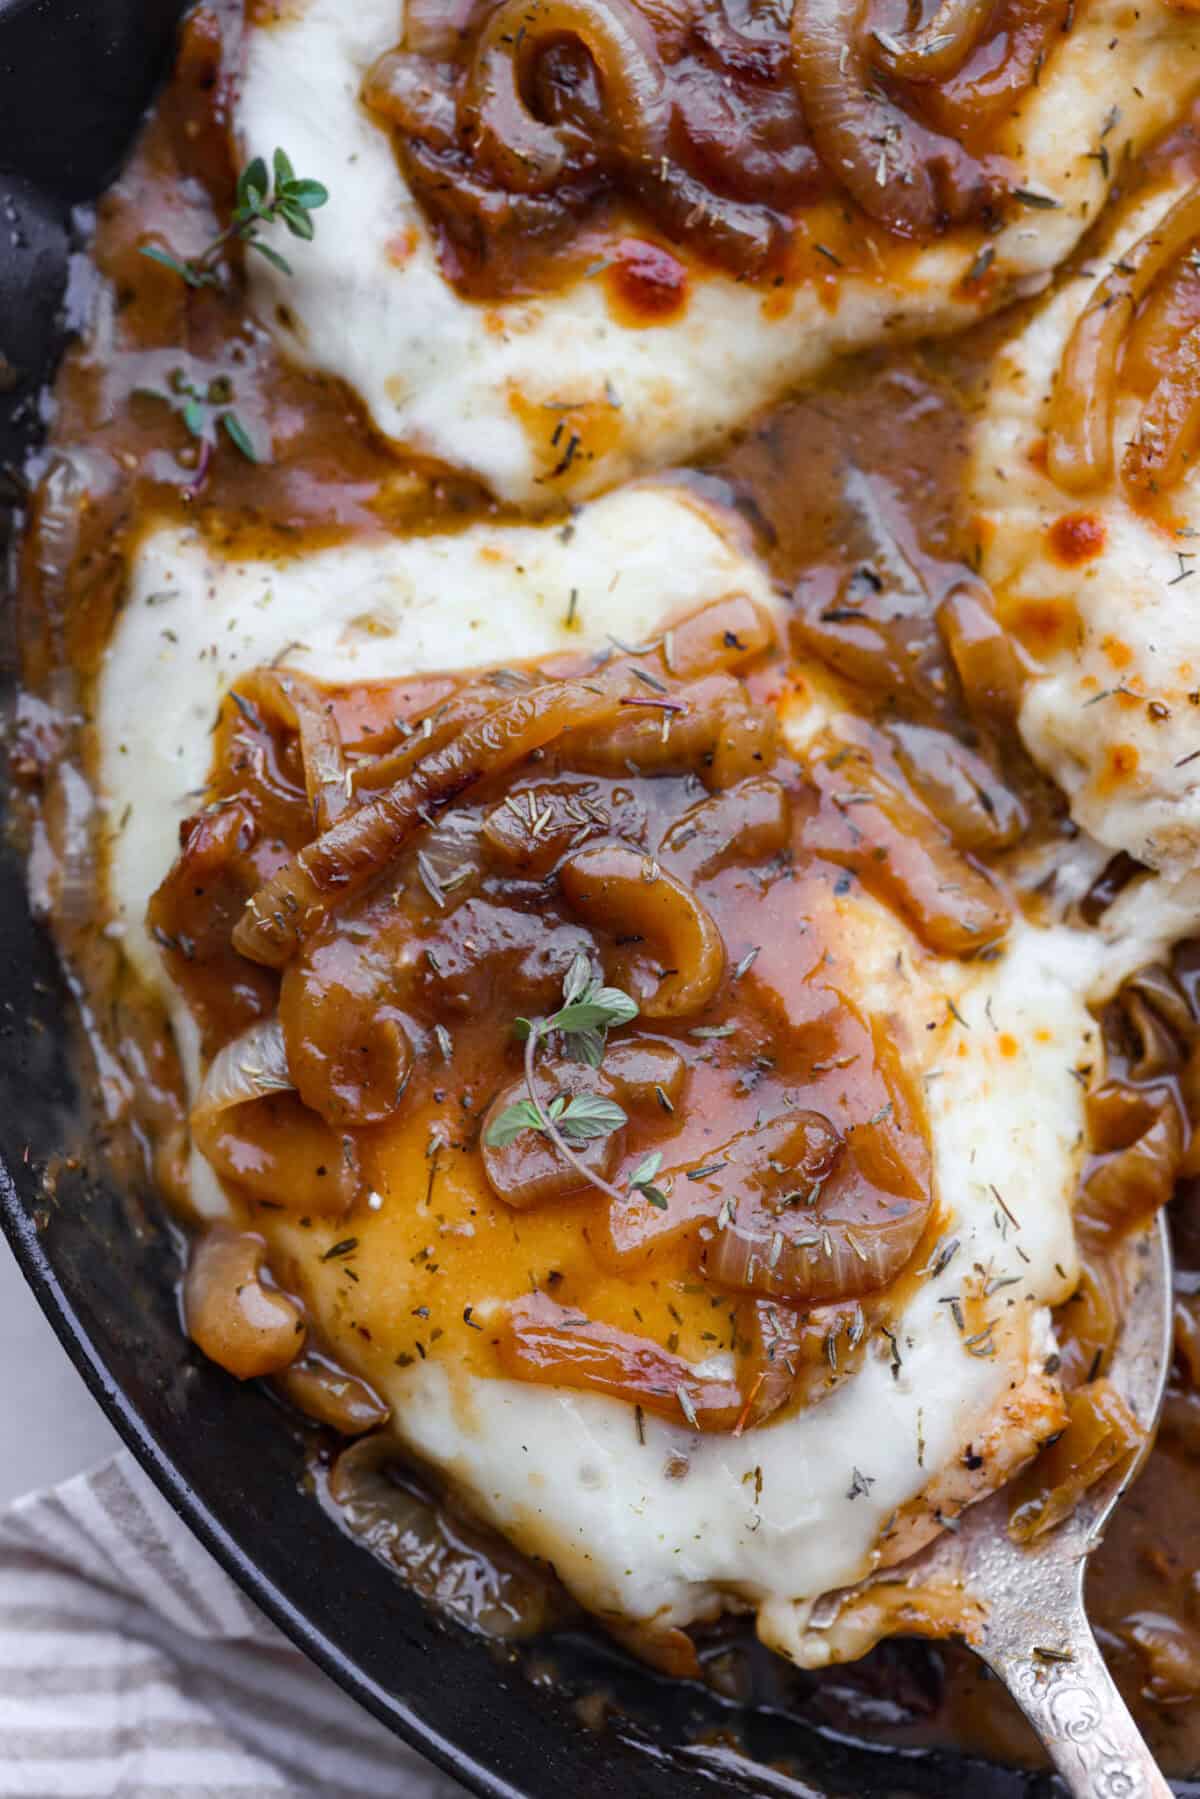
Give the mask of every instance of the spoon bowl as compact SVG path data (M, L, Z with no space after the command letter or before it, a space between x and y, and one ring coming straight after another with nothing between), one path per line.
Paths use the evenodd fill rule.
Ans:
M969 1508L919 1554L871 1579L949 1595L959 1634L1006 1686L1034 1728L1067 1788L1081 1799L1170 1799L1171 1793L1112 1680L1086 1617L1085 1586L1088 1557L1099 1545L1115 1507L1143 1467L1152 1447L1170 1370L1172 1350L1172 1258L1165 1216L1161 1213L1126 1239L1128 1305L1106 1375L1144 1431L1140 1448L1087 1490L1067 1519L1030 1542L1018 1544L1008 1532L1010 1496L1004 1489ZM843 1596L831 1595L812 1615L815 1628L832 1621Z

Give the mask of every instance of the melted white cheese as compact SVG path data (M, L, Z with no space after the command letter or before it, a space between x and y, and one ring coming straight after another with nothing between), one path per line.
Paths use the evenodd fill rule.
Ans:
M658 326L629 328L612 317L601 280L583 278L548 296L488 306L461 299L441 276L430 234L401 174L391 142L359 101L363 78L373 61L401 38L397 0L296 0L276 22L249 28L234 124L246 156L285 145L298 172L323 179L332 194L311 244L277 243L295 269L290 279L252 258L259 309L287 353L342 378L357 391L384 437L478 475L500 496L525 504L549 505L562 490L592 494L633 472L683 459L846 350L962 327L1024 287L1034 289L1063 260L1104 203L1109 172L1177 115L1196 86L1200 26L1194 14L1154 1L1136 10L1124 0L1080 0L1072 32L1056 45L1041 82L1015 107L996 148L1011 161L1014 185L1056 198L1057 208L1021 210L995 237L965 230L919 251L888 245L881 267L839 275L815 252L810 273L785 296L697 269L683 316ZM611 441L556 479L521 420L566 403L596 409ZM982 245L994 256L983 300L960 285Z
M111 896L127 950L142 971L155 978L161 961L143 923L146 902L172 858L179 823L193 812L210 773L210 730L222 697L238 675L286 654L287 665L329 682L386 679L534 657L616 637L631 641L665 611L687 611L736 591L772 606L772 591L759 565L740 550L737 532L680 491L643 485L582 508L569 523L540 526L478 526L450 535L348 544L285 560L228 560L191 529L152 529L136 554L125 605L100 686L98 714L102 787L109 796L129 792L129 808L113 799L114 826L110 846Z
M905 1507L928 1535L937 1494L952 1492L968 1445L989 1441L1019 1462L1054 1417L1039 1370L1050 1343L1047 1307L1071 1290L1077 1267L1070 1212L1083 1144L1083 1092L1071 1069L1095 1058L1095 1027L1084 1002L1108 967L1104 940L1063 928L1016 927L1001 959L968 967L923 956L895 916L856 891L838 899L833 941L842 983L864 1008L891 1017L910 1072L924 1079L945 1228L961 1245L942 1275L919 1282L896 1331L899 1366L882 1338L833 1396L765 1431L708 1439L648 1418L640 1444L631 1408L607 1398L448 1373L435 1363L386 1370L399 1433L525 1549L547 1557L586 1606L664 1625L712 1615L728 1602L756 1607L766 1639L810 1662L822 1652L803 1631L810 1600L858 1578L890 1551L880 1532ZM217 700L240 671L276 658L328 680L378 678L537 654L581 640L563 627L572 587L586 638L645 635L663 615L737 589L768 600L765 578L714 518L671 490L640 489L582 508L573 528L480 526L450 538L362 543L268 563L223 560L195 531L160 528L143 539L99 684L96 713L102 793L113 826L108 867L110 905L131 957L169 1002L188 1052L186 1016L142 923L147 900L175 856L177 828L208 776ZM995 1354L973 1353L945 1300L974 1292L993 1331ZM1139 928L1126 918L1124 955L1136 956ZM334 1309L321 1321L348 1359ZM672 1452L690 1464L682 1481L665 1472Z
M803 1636L809 1603L828 1589L852 1583L890 1552L879 1538L895 1512L918 1502L926 1486L960 1466L968 1446L988 1439L996 1412L1012 1399L1018 1462L1053 1426L1053 1413L1028 1378L1052 1348L1045 1302L1066 1296L1078 1270L1070 1214L1082 1128L1081 1089L1071 1074L1094 1028L1080 997L1095 975L1094 946L1069 933L1021 931L1003 962L965 982L957 970L909 971L904 983L915 1066L924 1069L940 1199L959 1249L942 1276L922 1283L896 1326L898 1369L886 1339L875 1342L861 1369L821 1403L744 1437L698 1435L647 1416L640 1439L630 1407L612 1400L506 1382L476 1383L469 1408L442 1368L426 1363L391 1379L389 1394L412 1447L451 1475L484 1515L528 1550L548 1556L573 1592L591 1609L664 1625L715 1615L727 1599L759 1610L759 1630L771 1644L808 1662L821 1659L820 1645ZM900 996L890 974L903 929L869 907L847 920L864 1003ZM971 1353L946 1301L970 1289L977 1264L1002 1286L985 1309L996 1321L995 1354ZM1007 1059L997 1045L1006 1030L1020 1041L1021 1054ZM949 1019L945 997L953 990L969 1030ZM998 1190L1018 1224L1014 1229L994 1196Z
M1196 624L1194 532L1200 525L1200 464L1172 492L1173 526L1161 526L1132 508L1117 473L1100 492L1068 496L1045 474L1040 457L1053 382L1074 325L1108 267L1159 221L1181 191L1168 185L1122 213L1082 272L1067 279L993 361L987 407L976 429L967 491L983 548L982 573L994 589L1001 615L1020 631L1023 612L1059 606L1077 625L1044 654L1033 648L1040 668L1026 691L1019 725L1030 752L1068 795L1074 818L1109 851L1123 850L1174 880L1193 870L1200 855L1200 759L1190 759L1200 747L1200 632ZM1058 521L1082 514L1103 528L1099 554L1072 567L1053 552L1051 535ZM1137 404L1126 401L1114 410L1115 469L1136 424Z

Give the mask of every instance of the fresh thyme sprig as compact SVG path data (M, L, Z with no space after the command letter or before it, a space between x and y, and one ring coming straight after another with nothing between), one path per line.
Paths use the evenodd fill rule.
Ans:
M235 207L229 223L197 258L182 260L155 246L141 246L140 254L174 272L192 288L221 287L218 265L227 243L237 239L254 249L282 273L292 275L290 263L260 237L261 225L282 223L295 238L311 242L316 228L310 214L328 203L329 192L319 181L296 177L290 160L282 148L275 148L271 174L262 156L254 158L238 176Z
M570 1058L597 1069L601 1068L610 1028L631 1022L639 1014L636 1002L621 989L606 987L593 977L588 957L581 953L574 958L563 983L562 1006L553 1014L533 1020L518 1018L513 1028L525 1044L524 1064L526 1097L505 1108L485 1131L488 1147L505 1148L527 1129L541 1131L588 1182L618 1201L623 1197L584 1162L571 1145L597 1140L612 1134L627 1122L626 1112L615 1102L595 1093L559 1095L544 1106L536 1089L536 1056L540 1044L554 1032L563 1036Z
M169 375L166 389L146 387L136 390L146 397L165 402L182 420L190 435L200 441L202 462L197 478L201 478L206 470L218 430L222 430L246 460L257 464L261 459L244 424L231 404L235 396L232 381L225 375L216 376L202 389L189 379L184 368L175 368Z

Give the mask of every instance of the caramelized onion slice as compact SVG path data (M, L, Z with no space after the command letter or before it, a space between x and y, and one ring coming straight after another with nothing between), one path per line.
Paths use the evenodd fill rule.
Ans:
M672 1680L702 1680L703 1672L695 1643L685 1630L638 1621L622 1622L606 1618L601 1621L607 1632L628 1654Z
M1016 720L1023 692L1025 672L1013 641L998 623L991 594L981 582L959 584L938 607L937 623L961 682L971 712L1000 731L1010 729Z
M734 1202L723 1210L703 1258L706 1275L722 1286L806 1305L858 1300L889 1285L905 1270L924 1234L932 1203L929 1149L878 1028L875 1047L883 1073L897 1076L886 1084L892 1099L881 1114L850 1127L843 1142L820 1113L795 1113L775 1121L775 1129L792 1123L794 1139L787 1151L768 1153L770 1176L764 1171L756 1182L724 1180Z
M604 1062L604 1075L623 1104L660 1111L680 1107L688 1074L687 1064L675 1045L663 1039L637 1037L609 1045Z
M323 934L309 941L285 969L280 989L279 1017L294 1083L304 1103L335 1129L380 1124L396 1113L413 1068L413 1053L403 1018L390 998L394 969L385 949L365 947L354 940Z
M267 1202L320 1216L344 1214L358 1192L358 1169L349 1141L340 1138L296 1098L283 1032L277 1018L255 1025L224 1047L212 1061L194 1105L190 1119L193 1142L221 1178Z
M194 1139L202 1151L220 1119L231 1109L268 1095L293 1089L295 1085L289 1066L282 1028L277 1016L252 1026L220 1050L210 1064L192 1109L191 1126Z
M632 762L640 774L699 771L709 788L721 788L769 766L773 760L779 724L773 709L752 704L733 675L714 672L671 691L671 700L683 709L667 711L650 704L626 707L627 716L616 725L573 734L564 744L572 768L607 775L629 774Z
M1121 999L1130 994L1137 995L1164 1021L1183 1043L1190 1043L1198 1037L1198 1022L1182 986L1170 968L1158 963L1146 965L1126 980L1121 989Z
M404 0L404 45L407 50L422 55L448 61L455 59L469 30L478 0Z
M1060 1378L1064 1390L1081 1386L1103 1372L1118 1336L1127 1295L1119 1258L1101 1253L1086 1258L1082 1264L1078 1288L1068 1301L1056 1310L1055 1326L1061 1359Z
M192 1246L184 1286L184 1315L189 1336L209 1358L241 1380L282 1373L304 1347L305 1329L302 1313L292 1300L263 1282L262 1275L267 1246L259 1236L216 1225Z
M1200 1118L1200 1042L1192 1047L1179 1078L1179 1086L1188 1120ZM1193 1126L1179 1171L1181 1176L1194 1177L1200 1174L1200 1130Z
M688 888L644 852L618 841L589 845L567 858L559 870L560 885L573 910L590 925L638 943L634 955L616 950L610 977L619 986L632 981L642 1014L650 1018L677 1018L699 1012L715 997L725 970L725 947L720 931L708 910ZM647 968L647 953L658 958L660 973Z
M1179 1705L1193 1701L1200 1692L1200 1632L1183 1620L1149 1611L1128 1614L1120 1623L1118 1634L1137 1649L1146 1677L1142 1690L1144 1697L1159 1706Z
M770 1301L757 1299L740 1303L736 1315L736 1366L739 1386L744 1396L743 1408L736 1427L736 1434L762 1424L790 1400L806 1355L806 1317L793 1308Z
M216 804L180 825L180 852L147 906L146 923L199 1028L203 1052L211 1054L274 1007L274 981L265 971L250 967L232 946L231 933L259 877L251 854L259 832L255 815L249 803L238 800Z
M401 742L389 751L356 765L351 777L354 794L366 794L390 787L409 774L419 761L445 748L462 730L483 720L508 696L499 689L488 692L481 683L472 683L469 687L453 695L424 716L416 718Z
M762 1293L797 1303L827 1303L856 1299L882 1291L904 1272L922 1239L929 1216L929 1200L898 1200L895 1195L879 1195L881 1216L848 1222L823 1209L819 1216L769 1217L761 1213L735 1217L718 1230L705 1255L705 1272L715 1283L739 1291ZM871 1192L867 1182L858 1191Z
M353 1136L339 1136L293 1092L279 1092L248 1103L217 1120L202 1151L216 1174L243 1194L272 1207L301 1215L340 1218L353 1206L361 1191L359 1155Z
M779 245L783 234L779 223L765 207L717 194L676 162L664 156L655 161L638 165L637 188L644 202L675 242L693 242L717 262L735 271L743 279L760 271Z
M511 1545L476 1524L467 1522L418 1487L397 1443L383 1432L357 1441L342 1451L329 1472L329 1492L351 1533L365 1542L373 1552L399 1569L407 1587L467 1628L501 1641L533 1637L561 1622L571 1609L552 1572L522 1558Z
M1077 1207L1078 1228L1093 1235L1122 1235L1165 1205L1170 1200L1183 1156L1186 1141L1180 1109L1170 1093L1157 1104L1150 1123L1130 1145L1100 1157L1084 1181Z
M949 220L966 216L979 199L978 192L943 192L937 169L951 170L961 163L963 154L956 144L922 128L880 89L859 40L862 0L795 0L791 24L793 63L808 126L821 159L863 211L897 236L928 242Z
M989 762L944 730L898 720L889 724L886 731L896 750L897 759L911 786L962 849L978 852L995 851L1017 842L1028 825L1028 815L1019 798L1005 785Z
M727 866L741 862L764 863L780 852L790 838L790 801L780 781L761 774L738 783L694 804L673 823L659 847L692 882L699 878L711 878Z
M331 1362L328 1358L309 1351L292 1363L277 1379L278 1388L296 1408L315 1421L348 1437L360 1436L387 1423L390 1417L390 1408L366 1381Z
M1172 364L1159 378L1144 405L1138 429L1125 446L1121 476L1129 487L1146 493L1168 491L1178 485L1193 464L1200 439L1200 327L1195 327L1184 336L1172 359Z
M1138 1047L1137 1056L1130 1062L1129 1073L1134 1081L1141 1082L1158 1079L1179 1069L1182 1059L1179 1043L1161 1015L1140 993L1126 989L1121 996L1121 1007L1125 1018L1136 1039Z
M1009 1533L1018 1542L1030 1542L1067 1518L1087 1491L1140 1446L1145 1436L1124 1399L1107 1380L1098 1380L1067 1396L1068 1422L1064 1431L1015 1483Z
M273 717L298 736L307 794L317 828L324 831L339 817L349 803L350 787L344 751L332 701L324 698L312 682L296 674L260 669L239 681L234 691L268 717Z
M694 679L718 670L738 670L771 650L778 637L774 621L767 610L745 594L734 592L697 609L665 632L661 645L666 672L677 679Z
M827 734L812 745L807 770L822 803L803 826L803 846L855 871L868 889L906 914L923 943L940 954L971 956L1006 933L1012 914L1004 897L980 871L960 853L938 821L908 793L871 744L855 728L842 743Z
M305 849L250 899L234 931L235 946L250 960L281 968L333 908L358 894L377 877L424 824L430 810L444 806L484 776L502 773L569 730L582 728L619 716L619 697L614 684L599 680L550 683L498 706L416 764L393 785L350 812Z
M526 101L541 55L555 41L566 37L580 41L596 66L604 97L606 120L615 145L633 167L662 161L670 117L665 77L653 31L636 7L623 0L503 0L487 21L479 37L463 94L461 122L483 165L499 184L516 192L546 192L562 174L567 154L560 132L536 117Z
M652 1342L587 1318L539 1293L511 1304L498 1334L499 1362L511 1378L608 1395L675 1423L710 1432L729 1431L736 1426L744 1405L740 1389L732 1379L709 1376Z
M653 1204L639 1191L632 1189L609 1207L606 1235L595 1244L598 1254L615 1270L626 1274L664 1250L695 1239L705 1226L712 1226L733 1201L745 1200L747 1207L764 1210L813 1200L834 1164L842 1142L837 1131L823 1114L799 1109L784 1112L705 1150L701 1166L693 1153L686 1161L668 1166L656 1180L667 1205Z
M904 80L942 80L957 72L974 50L993 10L993 0L941 0L932 17L917 29L897 38L878 31L872 32L872 57L887 73Z
M389 125L436 148L445 149L453 146L457 125L457 109L453 93L442 78L443 72L423 55L392 50L379 57L367 73L362 92L363 103Z
M813 1403L853 1369L861 1359L868 1337L866 1316L858 1302L800 1310L772 1300L756 1299L740 1302L737 1312L736 1373L745 1400L737 1432L759 1426L792 1401Z
M1200 184L1176 202L1166 216L1121 257L1093 293L1072 332L1057 374L1050 410L1047 446L1047 468L1051 477L1064 491L1081 493L1100 487L1113 472L1112 423L1120 347L1136 310L1159 278L1200 234Z

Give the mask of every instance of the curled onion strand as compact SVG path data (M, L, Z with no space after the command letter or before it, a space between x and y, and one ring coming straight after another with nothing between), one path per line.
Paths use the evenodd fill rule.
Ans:
M1200 235L1200 189L1199 185L1176 202L1163 219L1126 252L1094 290L1071 335L1058 372L1050 408L1047 448L1047 470L1058 487L1079 494L1100 487L1111 475L1113 463L1112 428L1120 348L1138 307L1159 279Z

